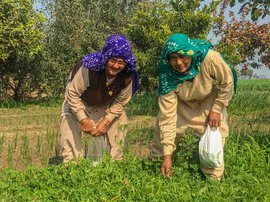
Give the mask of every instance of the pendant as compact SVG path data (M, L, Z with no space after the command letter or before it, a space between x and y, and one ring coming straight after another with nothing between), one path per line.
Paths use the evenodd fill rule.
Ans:
M111 96L112 96L113 92L111 90L107 93Z

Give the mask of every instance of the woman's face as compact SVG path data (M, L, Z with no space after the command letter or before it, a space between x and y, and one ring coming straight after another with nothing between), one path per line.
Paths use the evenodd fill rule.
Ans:
M173 53L169 54L169 62L173 69L177 71L178 72L182 73L186 72L189 67L191 66L192 58L191 56L184 56L177 53Z
M123 59L114 57L111 57L108 61L106 67L105 72L106 70L106 75L108 78L112 78L114 77L124 69L126 65L126 63Z

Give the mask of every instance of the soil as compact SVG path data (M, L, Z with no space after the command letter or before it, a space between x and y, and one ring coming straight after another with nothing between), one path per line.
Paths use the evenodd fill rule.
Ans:
M60 138L59 129L59 121L50 122L48 130L48 124L43 124L21 125L17 122L16 128L12 128L8 127L8 123L0 125L0 166L0 170L7 167L11 167L15 169L23 169L29 165L33 165L37 167L43 167L49 164L58 164L62 162L59 143ZM265 122L261 123L254 121L254 117L250 117L250 119L243 119L238 116L231 116L229 119L230 130L236 129L241 125L241 130L245 130L249 132L253 129L256 129L256 125L260 126L260 131L265 132L269 131L269 123ZM155 126L156 118L149 116L134 116L129 118L128 126L130 130L153 127ZM150 152L150 142L142 142L139 140L136 142L128 145L128 148L135 153L138 157L147 158ZM4 144L1 145L1 140L4 140ZM266 118L269 119L269 113Z
M50 131L56 131L51 133L49 138L46 126L38 125L17 126L16 130L12 129L8 130L8 127L0 127L0 131L4 131L3 134L0 134L0 143L2 135L4 135L4 143L2 148L0 147L0 170L4 168L10 167L21 170L22 169L29 165L32 165L36 167L43 167L49 164L58 164L62 162L62 158L60 154L60 149L59 142L60 138L59 129L59 123L55 124L50 124ZM134 129L144 127L153 127L156 119L154 117L146 116L139 116L135 117L130 117L128 125L129 129ZM129 147L134 153L140 157L148 157L150 149L150 144L147 145L140 142L136 142L135 144L129 145ZM41 140L40 145L38 142Z

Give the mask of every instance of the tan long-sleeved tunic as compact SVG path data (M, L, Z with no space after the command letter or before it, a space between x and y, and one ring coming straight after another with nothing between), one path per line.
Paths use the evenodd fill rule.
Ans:
M89 87L89 70L86 68L80 68L70 84L69 82L66 88L66 94L65 99L62 110L62 115L70 115L71 111L76 116L79 121L89 117L89 111L92 106L87 106L87 105L80 97L85 90ZM106 109L106 116L111 122L116 118L120 116L124 111L124 109L125 105L129 102L132 96L132 81L128 86L121 90L121 91L116 98L112 105L108 106L104 106L104 109Z
M200 71L198 75L196 75L192 81L187 81L182 84L179 84L176 89L164 95L159 96L159 108L160 110L158 120L158 124L161 142L163 146L163 154L166 155L171 154L175 149L175 141L176 133L183 133L188 128L193 128L200 136L204 133L208 119L208 115L210 111L221 113L221 122L220 131L222 136L224 137L228 136L227 113L226 107L227 107L233 93L233 75L229 66L224 61L219 53L210 49L207 55L201 64L199 69Z
M79 121L89 117L93 121L94 127L106 116L111 122L107 133L108 134L96 137L88 136L91 138L90 145L88 149L87 157L102 155L101 151L96 150L101 150L102 144L98 145L94 145L93 140L98 138L98 141L103 142L104 148L108 146L109 153L114 160L119 160L123 158L123 154L122 149L125 137L127 133L127 129L120 127L127 124L127 119L124 107L130 100L132 96L132 82L122 89L111 104L105 105L88 105L81 97L82 93L90 86L89 77L89 70L83 67L81 67L75 75L71 82L68 82L66 89L65 99L62 108L62 119L60 128L61 134L61 141L63 161L67 162L72 159L76 159L82 157L84 154L81 140L82 136ZM113 82L112 80L106 82Z

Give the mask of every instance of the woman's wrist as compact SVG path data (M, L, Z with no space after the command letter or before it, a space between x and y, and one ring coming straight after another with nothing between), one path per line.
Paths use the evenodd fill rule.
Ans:
M110 125L110 121L106 116L103 120L103 122L105 126L109 126Z
M168 155L164 155L164 160L171 160L172 158L172 154Z
M80 123L81 124L85 123L88 119L89 118L85 118L79 121Z

